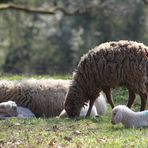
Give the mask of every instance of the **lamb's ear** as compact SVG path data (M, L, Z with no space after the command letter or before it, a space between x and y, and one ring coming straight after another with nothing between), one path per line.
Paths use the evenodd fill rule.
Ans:
M117 123L121 122L122 118L122 110L118 110L116 113L116 116L115 114L114 119L115 123Z

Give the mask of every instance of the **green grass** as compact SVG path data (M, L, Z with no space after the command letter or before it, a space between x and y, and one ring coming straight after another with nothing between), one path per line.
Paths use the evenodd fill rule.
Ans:
M44 76L40 75L7 75L3 76L5 75L0 76L0 80L4 80L2 79L9 80L21 80L27 78L33 78L40 79L45 78L46 79L50 78L57 79L71 79L71 76L69 75L58 75L56 74L51 76L47 75L42 75Z
M40 148L45 147L43 148L50 147L71 147L69 148L75 147L96 147L103 148L112 147L116 148L123 147L146 147L148 140L148 131L146 128L128 129L124 128L122 124L114 126L110 123L111 110L110 108L106 115L102 116L98 120L90 118L86 119L75 120L67 119L60 119L54 118L44 119L38 118L40 119L20 119L0 120L0 147L21 147L19 148L27 147L31 147Z
M99 118L95 119L90 118L86 119L83 118L79 120L65 119L51 118L47 119L43 118L33 119L17 119L15 118L7 120L0 120L0 147L13 148L13 147L20 148L42 148L55 147L80 148L87 147L92 148L96 147L101 148L118 148L120 147L125 148L129 147L142 148L146 148L148 141L148 128L133 128L129 129L125 128L122 124L117 125L113 125L110 123L111 117L111 108L108 104L108 109L107 113ZM127 90L123 88L113 90L113 96L115 104L125 104L127 100ZM14 76L12 77L7 77L4 79L15 80L19 80L25 78L22 76ZM136 107L134 104L133 108L139 110L140 105L139 98L136 101ZM42 78L37 76L32 76L35 78ZM45 76L44 78L50 78ZM60 78L62 77L57 77Z

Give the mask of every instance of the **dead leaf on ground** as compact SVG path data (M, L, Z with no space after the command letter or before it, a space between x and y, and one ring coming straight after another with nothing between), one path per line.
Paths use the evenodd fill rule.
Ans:
M78 130L74 131L73 133L78 136L79 134L80 136L80 131Z
M49 142L49 146L54 147L56 145L56 141L55 138L53 139Z
M55 132L60 129L56 126L58 125L54 125L52 128L53 131Z
M65 140L70 142L72 139L71 137L65 136L64 139Z
M59 145L55 139L54 137L49 143L49 148L62 148L60 145L60 143Z
M96 138L96 141L99 143L105 143L107 140L104 138Z
M77 148L82 148L83 144L84 143L79 142L75 145L77 145Z

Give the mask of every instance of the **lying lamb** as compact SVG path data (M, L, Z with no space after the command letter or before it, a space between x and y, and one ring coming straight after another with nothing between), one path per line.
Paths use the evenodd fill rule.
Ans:
M0 103L0 117L7 116L17 116L18 115L17 110L17 104L16 103L12 101L7 101L9 102L4 102Z
M22 118L32 118L36 116L29 110L30 109L24 107L18 106L17 105L14 101L10 101L6 102L0 103L0 119L5 119L13 117Z
M133 103L134 99L134 95L137 94L141 97L141 109L139 110L144 110L146 105L148 86L148 47L143 44L132 41L119 41L115 42L110 42L104 43L98 46L91 50L86 54L82 57L73 75L73 79L66 96L65 109L69 117L73 118L79 116L81 108L83 107L85 103L89 101L90 105L89 104L89 109L87 115L88 116L90 115L91 109L95 101L98 96L100 91L109 90L105 93L110 93L110 88L113 88L123 86L127 88L131 93L133 97L129 97L129 103L128 101L129 107ZM111 96L107 94L107 100L109 100L108 96Z
M87 113L89 106L88 107L87 105L83 107L80 112L80 117L85 117ZM90 116L94 118L98 116L97 110L95 106L93 105L90 115ZM59 118L63 118L68 117L67 113L66 113L65 109L60 113Z
M119 105L115 107L112 111L112 118L111 123L113 124L117 124L121 122L123 122L121 123L125 125L124 126L128 128L133 127L143 127L148 126L148 110L139 112L135 112L128 108L127 106L123 105Z
M90 116L94 118L95 117L99 115L105 114L106 110L107 110L107 106L106 99L103 93L101 92L99 96L95 101L91 111ZM87 103L83 108L82 106L80 113L80 117L85 117L89 108L89 104ZM67 112L66 114L65 108L60 114L59 116L60 118L63 117L67 117Z

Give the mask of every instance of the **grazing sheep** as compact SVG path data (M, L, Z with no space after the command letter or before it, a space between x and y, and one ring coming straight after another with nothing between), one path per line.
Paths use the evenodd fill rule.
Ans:
M127 106L123 105L119 105L115 107L112 111L112 121L111 119L112 124L117 124L121 122L125 125L125 127L129 128L132 127L143 127L148 126L148 110L139 112L135 112L128 108Z
M0 83L0 102L11 100L15 101L18 106L20 106L25 107L29 109L34 113L36 117L49 117L58 116L60 113L64 108L64 99L71 81L69 80L63 80L43 79L38 80L34 79L24 79L26 80L19 81L15 81L1 80ZM98 113L99 114L103 113L106 111L107 107L106 101L102 93L100 93L100 99L96 99L96 106ZM88 107L85 107L85 111L86 109Z
M148 47L147 47L141 43L130 41L119 41L117 42L109 42L102 44L91 50L86 54L82 57L78 65L78 66L73 75L73 79L66 96L65 105L65 109L69 117L73 118L74 117L79 116L81 108L83 107L86 102L90 101L90 105L87 114L89 116L93 105L95 100L98 96L100 91L102 90L106 93L110 93L110 89L117 87L122 86L126 87L130 91L132 95L139 94L141 98L141 110L144 110L146 103L148 86L147 82L148 70ZM129 103L133 103L134 99L129 97ZM110 95L106 94L108 100Z
M32 118L36 116L29 110L30 109L24 107L18 106L17 105L14 101L7 101L9 102L4 102L0 103L0 119L7 119L12 117L23 118Z
M49 117L58 116L60 113L64 108L64 99L67 92L70 84L70 80L63 80L43 79L38 80L34 79L25 79L27 80L17 81L13 81L1 80L0 83L0 102L2 102L10 100L15 101L18 106L20 106L25 107L29 109L34 113L36 117Z
M91 117L95 117L99 115L105 114L106 110L107 110L107 106L106 99L103 93L101 92L99 96L95 101L90 114ZM85 117L89 108L89 104L86 104L85 106L81 108L80 115L80 117ZM63 117L67 117L67 112L66 114L65 108L60 114L59 116L60 118Z

